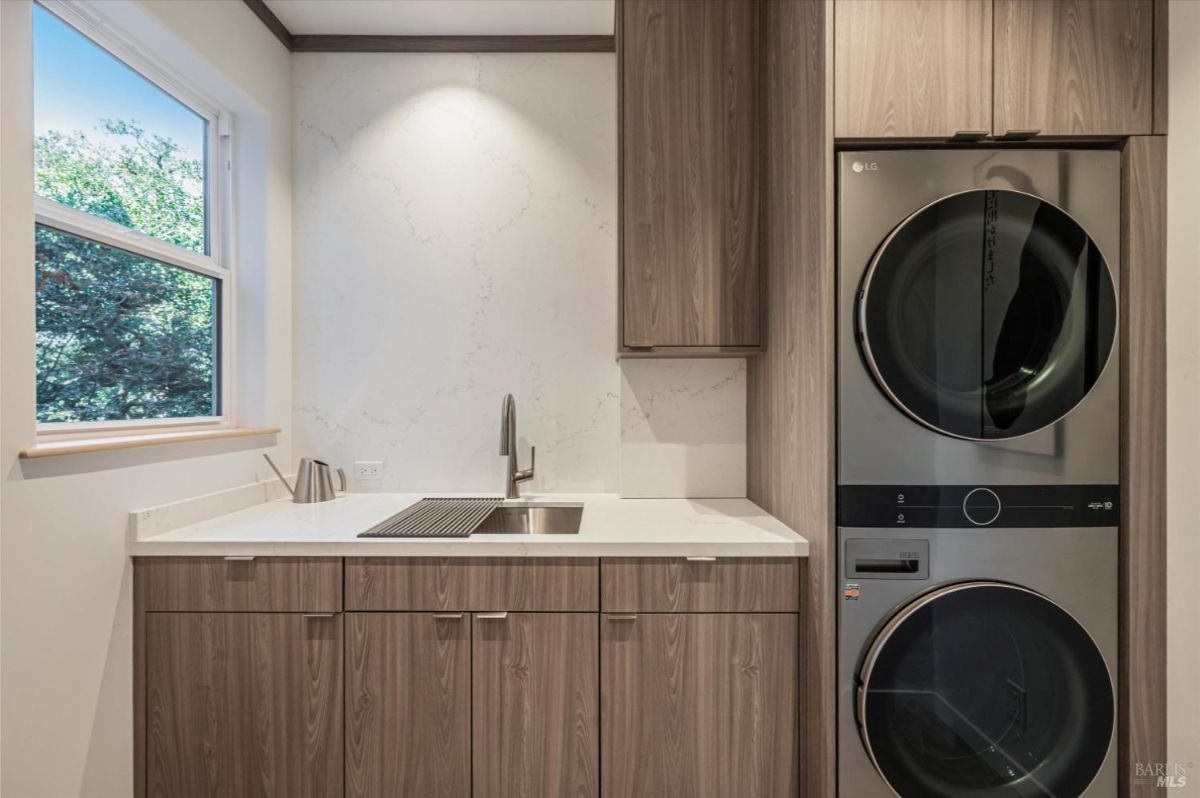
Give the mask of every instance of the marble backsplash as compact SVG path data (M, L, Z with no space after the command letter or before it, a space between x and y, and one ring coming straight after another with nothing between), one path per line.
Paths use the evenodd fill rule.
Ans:
M622 362L620 494L627 497L705 497L744 496L746 492L746 365L743 359L693 359L685 360L627 360Z
M383 460L384 479L354 483L354 490L499 490L504 462L498 455L501 398L511 391L517 400L521 466L527 465L529 444L537 445L537 476L527 492L619 492L632 496L745 496L745 363L741 361L616 361L616 69L613 54L296 54L294 56L295 439L297 455L318 455L351 471L355 460Z

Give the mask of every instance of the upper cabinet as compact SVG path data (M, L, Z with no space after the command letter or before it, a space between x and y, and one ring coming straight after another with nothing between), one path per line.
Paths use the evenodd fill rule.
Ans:
M742 0L620 0L617 28L620 93L621 209L621 350L627 354L703 354L729 347L759 347L761 286L758 258L759 3Z
M842 138L910 137L948 138L964 131L1018 139L1036 135L1067 136L1119 136L1152 133L1154 82L1166 80L1154 70L1154 0L837 0L835 8L835 133Z
M1012 130L1038 130L1045 135L1131 135L1152 133L1153 11L1151 0L995 0L995 131L999 135Z
M991 57L992 5L990 0L841 0L835 10L835 134L839 137L949 137L960 131L988 132L991 128Z

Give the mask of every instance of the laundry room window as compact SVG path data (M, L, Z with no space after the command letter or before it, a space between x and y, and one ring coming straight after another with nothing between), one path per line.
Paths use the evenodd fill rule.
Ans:
M226 234L230 187L229 114L192 89L181 76L170 73L86 5L45 0L33 10L37 419L39 435L184 425L218 425L231 423L232 268Z

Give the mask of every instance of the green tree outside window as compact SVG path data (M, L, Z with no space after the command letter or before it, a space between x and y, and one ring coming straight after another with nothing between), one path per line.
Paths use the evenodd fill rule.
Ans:
M37 412L38 422L70 422L210 416L220 412L217 385L219 280L40 225L36 226ZM53 131L35 140L35 180L37 194L195 252L205 251L204 165L200 160L183 157L173 140L147 133L133 121L104 120L102 142L79 132L67 134Z

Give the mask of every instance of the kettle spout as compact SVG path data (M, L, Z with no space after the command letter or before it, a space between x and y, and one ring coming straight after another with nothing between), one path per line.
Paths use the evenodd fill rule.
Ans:
M285 478L268 455L264 452L263 456L279 479L287 489L290 494L294 494L294 489Z

